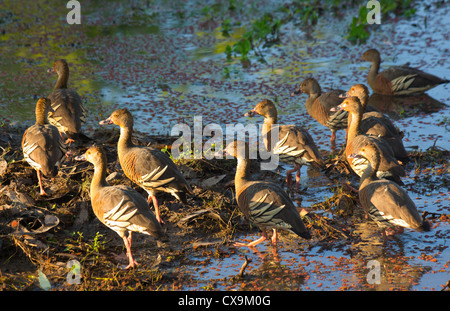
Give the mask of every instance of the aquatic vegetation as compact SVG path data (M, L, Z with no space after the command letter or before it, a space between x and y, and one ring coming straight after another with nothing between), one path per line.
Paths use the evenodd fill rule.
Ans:
M225 52L228 61L232 61L233 57L239 57L244 68L250 66L249 52L252 50L257 58L264 62L264 58L261 49L270 46L279 42L279 32L281 25L281 20L276 18L270 13L265 13L262 18L253 21L250 27L250 30L245 33L240 40L239 40L231 46L227 45ZM225 25L225 34L229 36L229 21Z
M369 25L367 21L369 10L364 4L359 8L359 12L357 16L352 18L351 24L349 25L346 38L351 42L355 44L361 44L365 43L370 36L370 29L377 26L374 24ZM414 15L416 10L413 6L413 0L397 0L395 1L383 2L380 6L381 11L379 13L381 19L386 20L392 12L396 16L402 16L406 18L409 18Z
M364 6L362 6L359 11L358 17L353 17L348 29L348 34L346 38L351 42L360 44L365 42L369 38L370 34L368 30L367 17L368 9Z

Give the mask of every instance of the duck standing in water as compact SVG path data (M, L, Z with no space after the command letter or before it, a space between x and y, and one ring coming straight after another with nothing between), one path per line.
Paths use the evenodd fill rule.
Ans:
M262 130L263 139L266 149L274 154L278 154L281 161L295 166L286 172L286 181L289 187L292 185L292 173L296 171L296 187L298 190L300 178L300 170L303 165L309 165L316 169L320 169L324 167L324 163L317 147L313 139L310 135L307 130L299 126L291 125L281 125L277 124L277 110L273 102L269 100L263 100L256 105L254 109L246 113L245 116L252 117L258 114L264 116L264 122ZM275 137L276 144L272 147L272 133L278 133L278 137Z
M419 231L430 231L430 224L422 219L418 211L416 206L405 190L396 183L391 181L377 178L377 172L381 162L379 149L376 145L370 144L363 147L355 153L350 155L350 157L357 158L363 157L369 161L369 165L361 177L359 191L359 199L362 207L379 226L384 229L383 234L384 238L388 235L403 232L404 227ZM394 229L390 233L388 229Z
M286 230L306 239L311 239L311 235L305 226L299 213L289 197L283 189L275 183L264 181L255 181L251 180L249 170L250 164L248 143L236 141L229 144L224 151L227 154L236 157L238 162L235 177L235 189L238 206L241 211L248 220L259 227L262 232L262 237L249 243L242 243L238 242L233 245L238 246L254 247L268 238L267 230L273 229L272 243L275 247L277 243L277 230L281 229Z
M424 72L416 68L413 68L406 65L400 66L393 66L381 72L379 72L381 60L379 51L375 49L368 49L362 56L363 60L371 62L371 66L367 78L367 82L375 93L386 95L412 95L421 94L430 89L442 84L449 83L450 80L442 79L436 76Z

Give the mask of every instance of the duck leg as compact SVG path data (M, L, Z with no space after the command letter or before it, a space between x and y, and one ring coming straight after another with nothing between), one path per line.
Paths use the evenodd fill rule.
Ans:
M43 196L48 196L48 195L45 191L43 187L42 180L42 174L39 169L38 171L37 169L37 173L40 189L40 195Z
M71 138L68 138L65 142L66 145L67 143L70 147L71 143L75 142L75 140Z
M275 246L276 248L278 238L277 237L277 231L274 227L273 232L273 234L271 239L272 241L273 246Z
M335 150L336 146L335 139L336 141L336 132L335 130L331 130L331 135L330 142L332 150Z
M155 210L155 215L157 219L160 224L164 224L164 221L161 219L160 214L159 208L158 201L155 194L149 194L148 200L149 204L152 202L154 206Z
M294 163L294 168L290 170L286 171L286 182L288 187L291 187L292 185L292 177L291 175L292 173L297 171L297 169Z
M301 171L301 166L295 163L294 166L295 169L296 167L296 187L297 191L299 189L300 181L301 172L300 169Z
M132 234L130 230L128 237L124 235L123 238L124 243L126 248L126 252L129 262L128 266L124 269L126 269L132 268L138 265L138 263L134 260L132 255L131 248Z
M249 243L235 242L234 241L233 246L240 247L253 247L260 243L264 241L268 238L266 231L264 230L261 237L260 238Z

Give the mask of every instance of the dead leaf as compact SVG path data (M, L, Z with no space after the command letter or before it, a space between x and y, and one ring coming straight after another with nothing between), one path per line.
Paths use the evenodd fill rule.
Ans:
M48 279L44 273L40 270L38 270L39 276L38 281L39 279L39 285L43 290L48 291L52 287Z
M200 186L203 188L209 188L213 186L219 182L224 178L225 178L226 174L222 175L216 176L214 176L205 180L200 183Z
M59 224L59 219L56 215L48 214L44 215L44 213L40 211L34 210L24 211L18 219L14 220L19 222L17 229L13 234L18 235L29 235L40 234L46 232ZM32 230L27 229L28 224L33 224L34 227L36 223L42 224L36 229L30 229Z
M33 206L35 203L33 199L27 194L18 192L13 190L6 189L6 187L0 191L0 193L4 194L9 197L11 201L20 207L24 208L28 206Z
M216 213L209 209L202 209L189 214L178 221L181 223L188 222L192 221L197 218L203 215L206 215L211 218L215 219L222 220L222 219L219 214Z

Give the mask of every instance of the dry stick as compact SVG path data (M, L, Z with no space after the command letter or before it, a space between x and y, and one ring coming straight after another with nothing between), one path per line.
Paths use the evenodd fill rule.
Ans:
M444 287L443 285L443 289L442 287L441 291L446 291L444 290L450 291L450 279Z
M242 266L241 268L238 276L241 278L244 276L244 272L246 267L247 267L248 263L251 262L251 258L250 261L245 254L245 261Z

